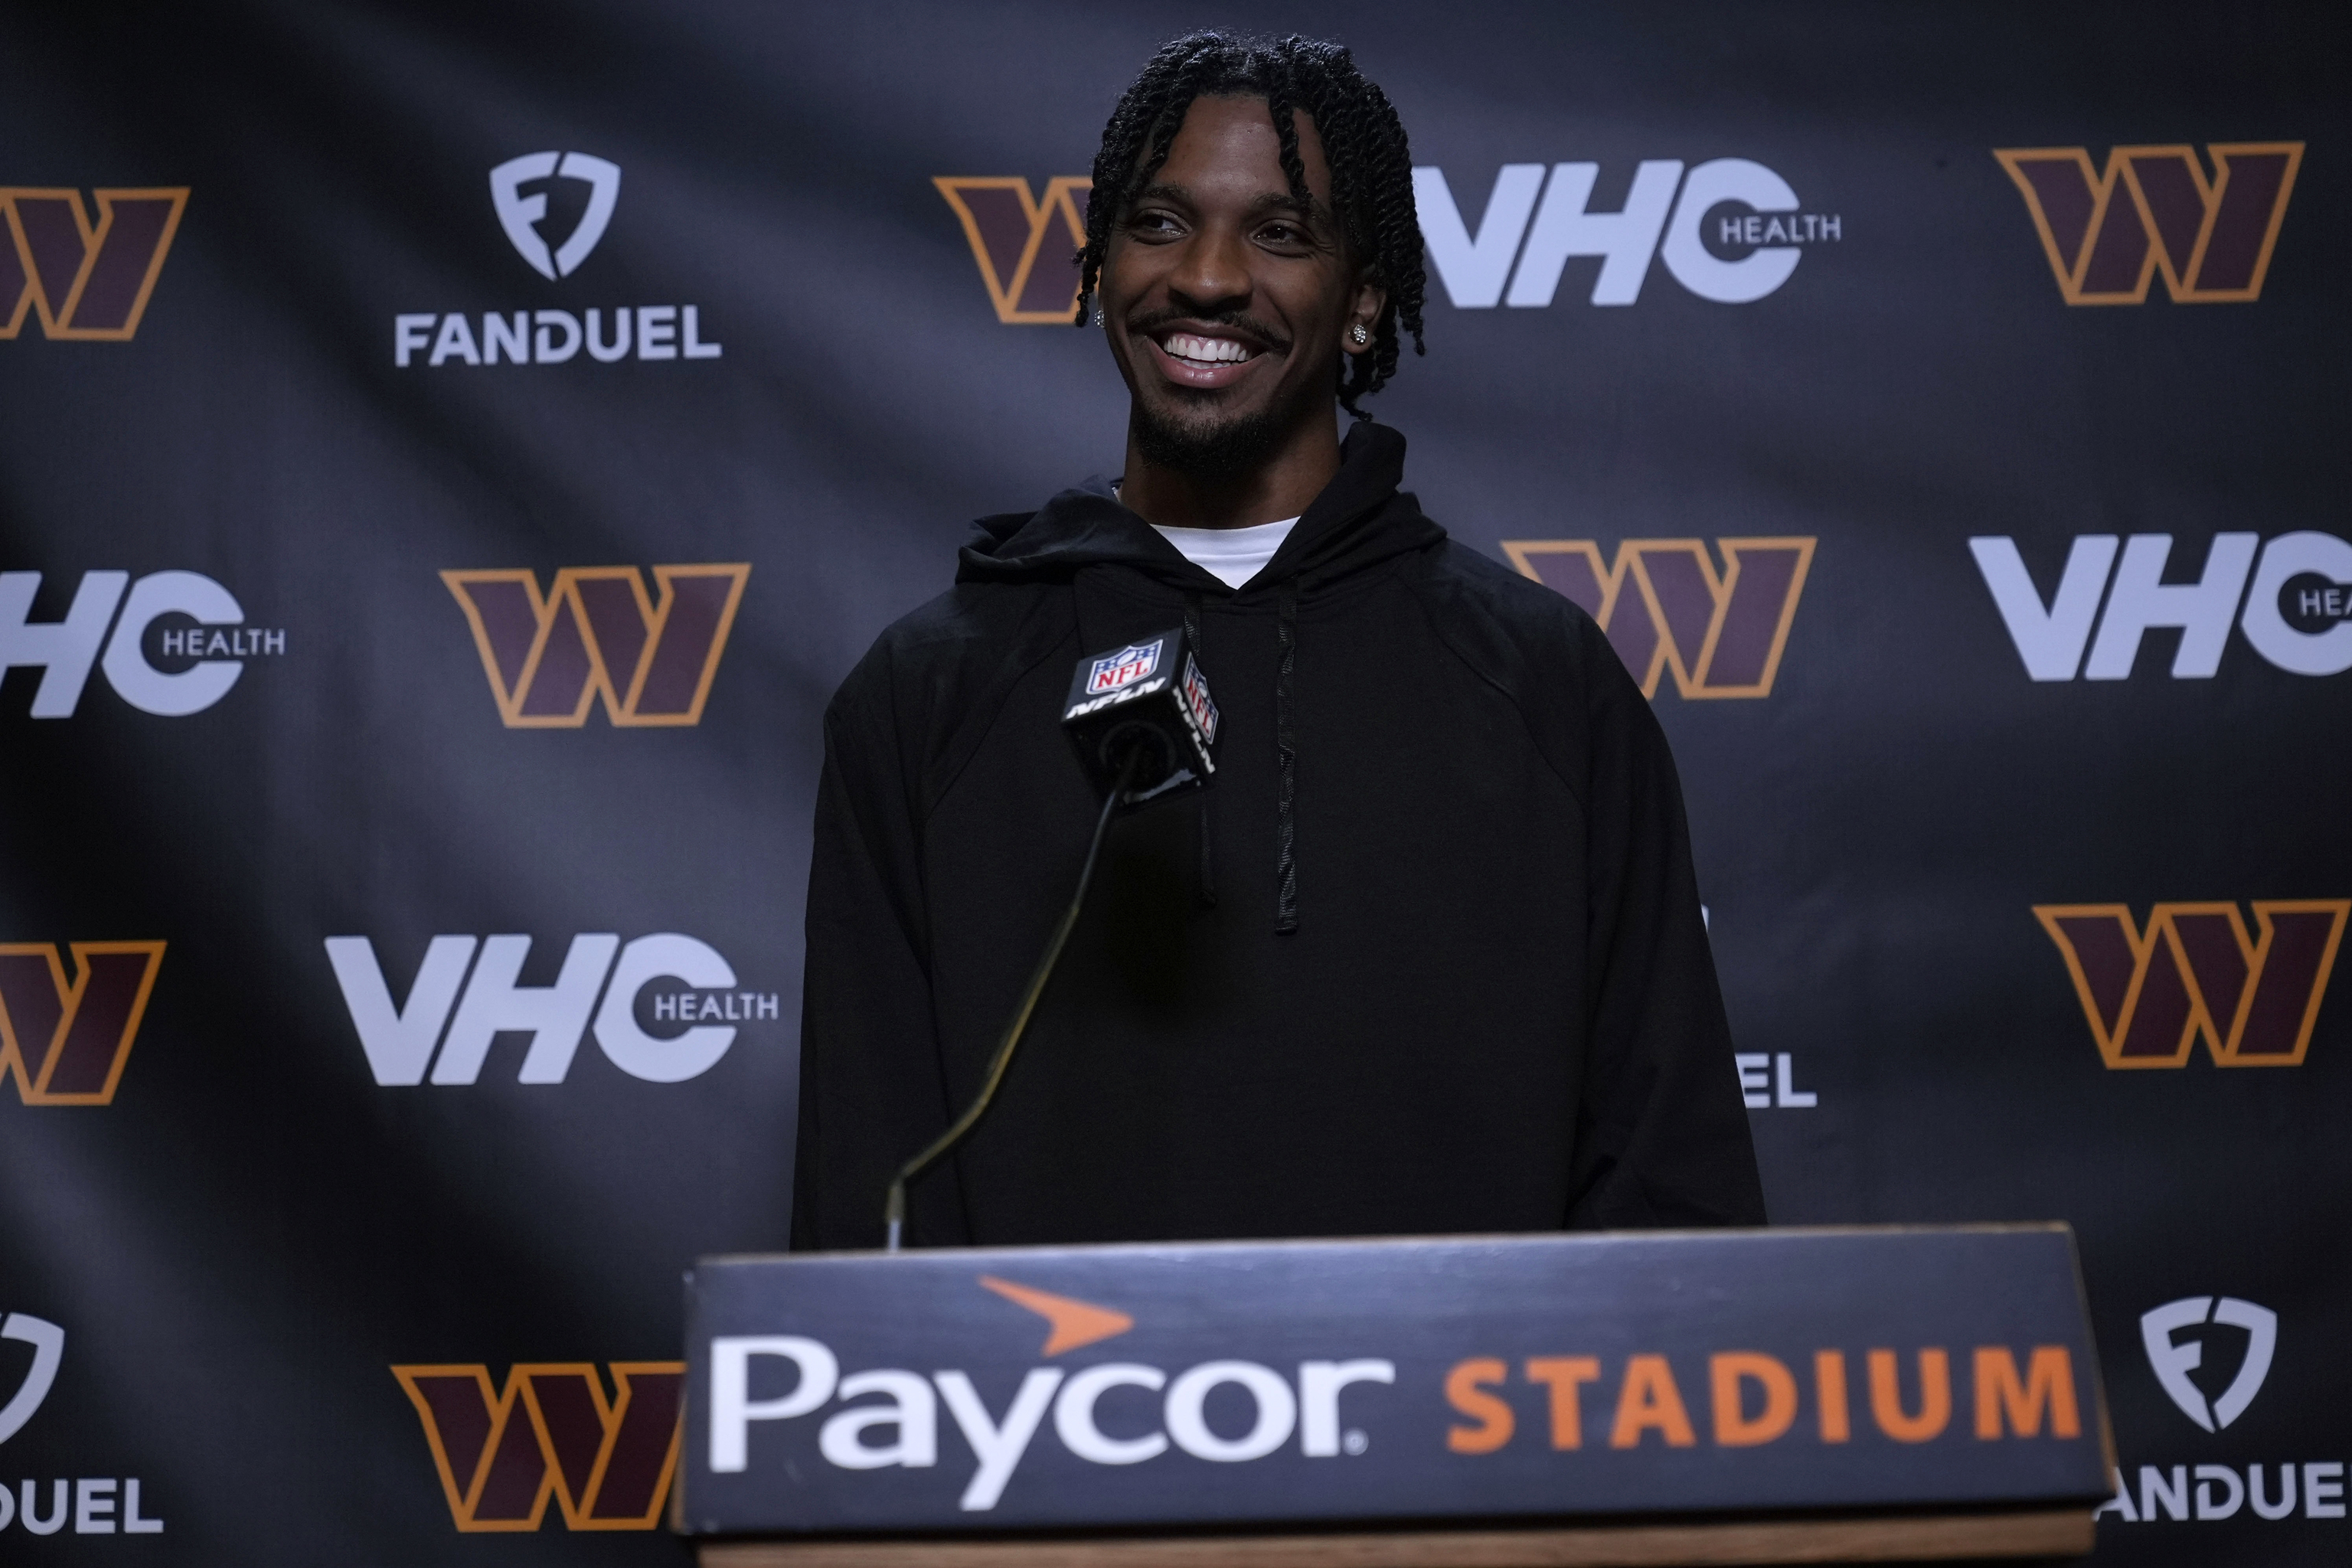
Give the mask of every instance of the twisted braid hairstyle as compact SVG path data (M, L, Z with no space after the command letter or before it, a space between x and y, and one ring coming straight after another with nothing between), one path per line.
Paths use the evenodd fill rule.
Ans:
M1272 42L1218 31L1201 31L1172 40L1157 51L1113 109L1094 163L1076 322L1085 326L1116 222L1163 163L1192 100L1204 95L1264 97L1278 136L1280 162L1295 198L1310 201L1293 112L1303 110L1318 132L1330 173L1332 205L1349 254L1387 293L1370 350L1348 356L1337 395L1351 416L1367 418L1357 399L1378 391L1393 374L1400 358L1400 327L1423 354L1423 245L1416 219L1407 137L1382 89L1361 75L1344 46L1293 36Z

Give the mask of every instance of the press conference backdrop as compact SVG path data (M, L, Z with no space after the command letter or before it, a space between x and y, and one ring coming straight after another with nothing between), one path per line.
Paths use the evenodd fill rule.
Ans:
M84 1563L679 1563L659 1519L676 1455L681 1271L698 1253L778 1247L787 1232L803 896L824 702L881 626L946 586L970 517L1024 507L1119 459L1124 396L1097 335L1066 326L1085 174L1111 100L1159 39L1220 16L1183 5L16 6L0 55L0 1556ZM2351 1429L2351 1008L2337 958L2352 893L2352 543L2344 27L2320 6L1248 6L1254 25L1346 37L1410 127L1430 261L1428 342L1377 405L1412 440L1408 482L1452 534L1587 605L1644 686L1675 747L1771 1211L1790 1223L2066 1218L2079 1230L2122 1462L2098 1550L2115 1563L2342 1562Z

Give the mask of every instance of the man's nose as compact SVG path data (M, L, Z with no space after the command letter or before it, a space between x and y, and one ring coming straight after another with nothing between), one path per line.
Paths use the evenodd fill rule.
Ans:
M1175 303L1205 315L1238 308L1248 301L1254 289L1245 245L1238 234L1206 226L1185 242L1177 265L1169 276L1168 286Z

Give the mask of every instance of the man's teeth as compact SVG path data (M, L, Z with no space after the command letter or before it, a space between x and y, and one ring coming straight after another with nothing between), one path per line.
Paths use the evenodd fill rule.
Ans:
M1252 357L1252 351L1241 342L1231 340L1177 333L1164 340L1161 347L1170 356L1202 363L1242 363Z

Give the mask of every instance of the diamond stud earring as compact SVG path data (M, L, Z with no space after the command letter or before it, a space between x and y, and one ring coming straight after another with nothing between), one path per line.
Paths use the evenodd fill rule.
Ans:
M1364 325L1360 322L1351 327L1350 335L1352 342L1360 347L1370 342L1370 333Z

